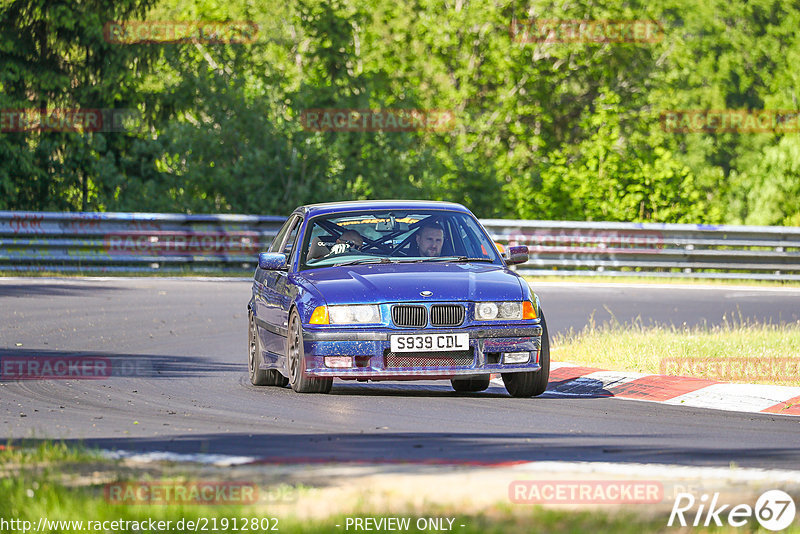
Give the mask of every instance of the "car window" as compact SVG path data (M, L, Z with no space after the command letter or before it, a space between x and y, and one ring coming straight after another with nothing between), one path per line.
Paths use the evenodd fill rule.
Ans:
M437 210L380 210L378 211L338 213L314 218L309 221L302 244L300 269L321 267L352 263L446 261L449 257L454 261L474 260L502 264L495 248L473 216L459 211ZM426 232L434 232L433 240Z
M290 229L286 240L282 250L283 254L291 261L292 252L294 248L297 238L298 233L301 226L302 219L300 217L296 217L292 227Z
M268 252L279 252L286 236L289 230L296 222L296 216L293 216L288 219L281 228L278 233L272 241L268 249Z
M458 230L461 234L460 242L465 248L462 254L472 257L482 257L487 258L491 257L490 250L493 254L496 250L493 243L487 244L483 238L483 233L477 221L470 218L463 218L459 220L459 226Z

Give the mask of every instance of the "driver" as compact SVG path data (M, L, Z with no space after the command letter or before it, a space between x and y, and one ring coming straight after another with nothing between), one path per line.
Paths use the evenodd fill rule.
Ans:
M441 255L444 238L444 232L442 227L437 223L432 222L424 224L416 235L416 243L421 256L428 257L437 257Z

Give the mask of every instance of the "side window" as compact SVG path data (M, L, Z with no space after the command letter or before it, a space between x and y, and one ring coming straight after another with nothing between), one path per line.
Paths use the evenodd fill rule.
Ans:
M282 251L288 258L290 257L297 240L297 235L301 226L302 218L297 217L294 225L290 230Z
M279 252L282 244L289 230L295 222L297 216L292 216L287 220L281 228L276 236L271 243L269 247L268 252Z
M459 219L462 226L462 231L465 235L464 239L464 243L467 250L467 256L474 257L488 258L493 261L497 261L497 251L493 241L488 241L482 232L477 222L470 218L465 216Z

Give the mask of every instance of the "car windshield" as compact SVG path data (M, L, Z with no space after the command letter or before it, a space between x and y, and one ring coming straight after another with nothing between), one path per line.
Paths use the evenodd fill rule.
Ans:
M474 217L462 212L438 210L380 210L331 214L311 219L304 236L300 270L321 267L349 264L424 262L484 262L502 264L494 244Z

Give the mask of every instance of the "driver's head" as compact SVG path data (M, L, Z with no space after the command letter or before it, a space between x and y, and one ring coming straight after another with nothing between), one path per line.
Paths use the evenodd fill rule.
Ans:
M424 225L416 235L416 242L421 255L427 257L438 257L441 253L444 237L444 232L441 226L435 223Z
M341 244L349 242L353 243L353 247L357 249L361 249L363 245L363 239L361 235L357 232L353 230L349 230L342 233L342 235L335 242Z

